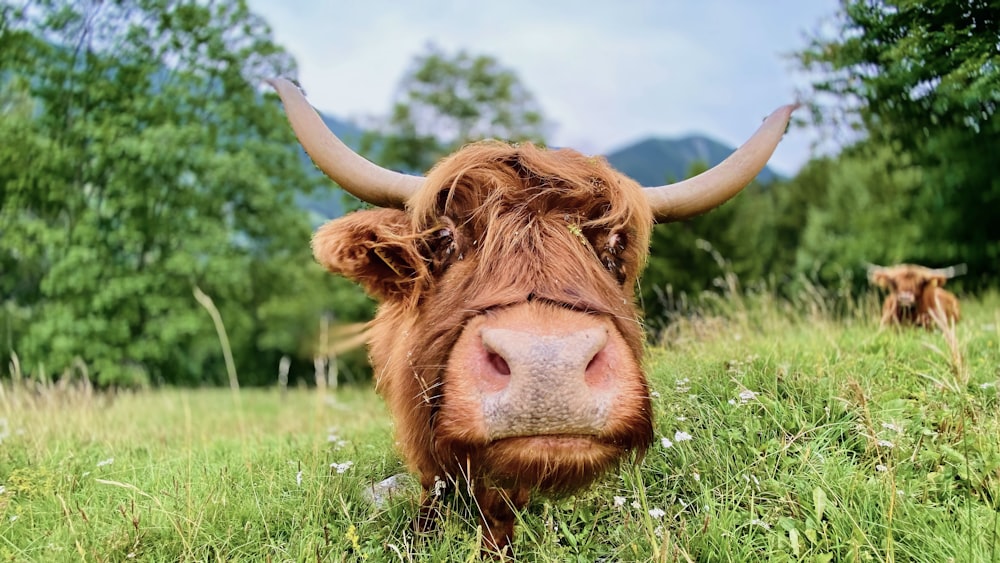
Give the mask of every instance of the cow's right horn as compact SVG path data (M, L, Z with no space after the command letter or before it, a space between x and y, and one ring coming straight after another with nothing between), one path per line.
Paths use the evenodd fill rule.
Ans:
M680 182L663 186L644 188L655 218L659 223L682 220L701 214L715 208L736 195L757 176L766 164L785 132L792 113L799 104L790 104L777 109L769 116L751 138L720 164L696 176Z
M392 171L373 164L349 148L332 133L308 102L298 86L283 77L267 81L277 92L284 106L289 120L301 144L317 166L329 177L350 193L362 200L380 207L403 208L408 200L422 186L423 178Z

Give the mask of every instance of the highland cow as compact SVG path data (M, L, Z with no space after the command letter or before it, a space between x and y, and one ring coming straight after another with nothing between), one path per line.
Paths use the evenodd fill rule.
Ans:
M869 266L869 278L872 283L890 291L884 301L880 326L895 325L914 325L926 328L932 328L937 324L931 312L936 312L941 321L951 323L957 322L960 318L959 303L955 295L942 288L946 281L964 271L964 265L935 269L909 264L902 264L890 267Z
M464 481L476 498L488 548L504 552L513 534L516 510L525 506L532 493L559 494L580 490L625 460L640 458L654 437L649 389L642 367L644 335L634 290L647 258L653 223L685 219L711 210L737 194L763 168L783 134L794 106L784 106L769 116L751 139L720 165L696 177L673 185L645 188L610 167L605 160L568 149L553 150L488 141L471 144L442 160L423 178L382 169L349 150L324 125L297 87L286 79L273 81L299 140L320 169L354 195L381 208L354 212L321 226L313 240L314 257L327 269L359 283L381 303L370 331L369 350L378 392L384 397L394 420L398 449L423 486L422 515L434 514L436 480Z

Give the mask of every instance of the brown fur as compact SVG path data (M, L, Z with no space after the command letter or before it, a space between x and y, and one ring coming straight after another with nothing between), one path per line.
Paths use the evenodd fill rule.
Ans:
M643 336L634 290L647 256L653 219L640 185L610 168L605 161L568 150L550 151L489 141L470 145L436 165L405 211L383 209L360 211L323 225L313 239L314 253L321 264L360 283L382 303L371 328L370 353L378 389L395 419L398 448L425 490L425 514L430 514L435 478L472 482L490 547L503 551L513 533L514 509L524 507L531 491L565 494L585 486L629 456L641 456L653 438L647 383L641 368ZM492 326L512 327L542 335L592 327L608 333L607 362L613 375L604 385L617 395L604 428L594 436L558 435L514 437L492 441L488 438L477 387L485 384L468 374L479 353L478 330Z
M873 284L890 291L884 302L880 325L914 325L930 329L937 325L930 313L936 309L941 314L941 318L948 322L956 322L960 319L959 301L953 294L942 288L948 278L930 269L908 263L876 270L869 276Z

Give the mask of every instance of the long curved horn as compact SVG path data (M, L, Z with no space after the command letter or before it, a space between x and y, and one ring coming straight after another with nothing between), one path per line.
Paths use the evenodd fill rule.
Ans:
M939 275L947 279L949 279L967 273L967 267L965 263L961 263L944 268L939 268L935 269L927 268L933 274Z
M680 182L663 186L644 188L656 222L668 222L686 219L708 211L720 205L736 195L762 170L784 134L792 112L800 105L790 104L777 109L769 116L751 138L720 164L696 176Z
M289 120L301 144L317 166L330 178L359 199L380 207L404 208L408 199L422 186L423 178L396 172L377 166L356 153L336 137L323 122L317 112L311 107L298 86L283 77L267 81L277 92L284 106Z

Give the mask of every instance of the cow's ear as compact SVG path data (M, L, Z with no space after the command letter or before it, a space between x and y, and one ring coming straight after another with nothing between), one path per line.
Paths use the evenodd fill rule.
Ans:
M360 284L370 295L381 300L403 299L413 294L417 284L426 274L426 266L417 249L417 237L413 236L410 218L402 210L388 209L374 209L355 212L329 222L320 227L312 239L312 249L316 260L330 272L342 275Z

